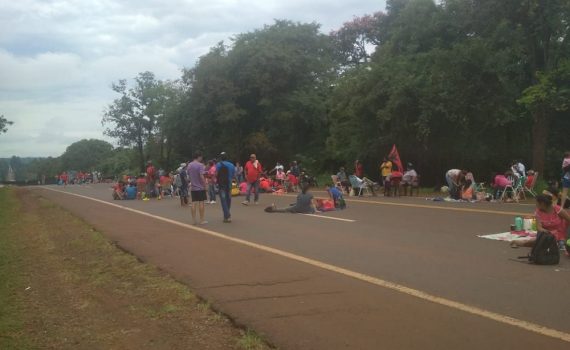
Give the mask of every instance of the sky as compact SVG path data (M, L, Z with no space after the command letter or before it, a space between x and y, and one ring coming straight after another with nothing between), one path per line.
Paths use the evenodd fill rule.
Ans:
M159 79L178 79L182 69L192 67L200 56L206 54L210 47L223 40L228 43L233 35L254 30L279 19L321 23L324 34L338 28L353 17L385 9L385 0L208 0L204 1L188 0L0 0L0 114L14 122L6 134L0 135L0 158L15 155L23 157L60 156L71 143L86 138L97 138L112 141L104 136L101 120L104 109L116 96L111 89L111 83L121 79L133 79L140 71L153 71Z

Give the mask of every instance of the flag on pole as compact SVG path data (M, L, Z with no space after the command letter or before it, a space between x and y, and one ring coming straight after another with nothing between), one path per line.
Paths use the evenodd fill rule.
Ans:
M391 151L388 156L388 159L394 164L398 167L398 171L402 173L403 173L405 169L404 169L400 158L399 153L397 149L395 144L394 144Z

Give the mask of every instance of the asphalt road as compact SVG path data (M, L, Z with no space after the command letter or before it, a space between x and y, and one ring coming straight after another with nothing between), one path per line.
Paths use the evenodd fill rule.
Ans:
M281 255L177 225L99 202L45 189L35 188L41 194L84 218L133 254L162 268L189 285L240 324L256 329L281 349L482 349L523 349L548 346L554 349L568 349L570 345L570 259L563 257L559 266L534 266L512 260L517 256L526 254L526 249L510 249L507 243L482 239L475 235L507 231L516 213L533 213L532 205L485 203L439 203L416 198L367 198L349 201L347 210L314 216L263 213L263 208L273 202L286 207L295 197L262 195L260 205L245 207L239 204L241 197L234 198L231 224L223 224L220 204L207 206L207 230L286 253ZM191 224L189 208L181 208L177 199L112 202L110 185L51 187L51 188L105 201L185 224ZM460 305L499 315L499 319L465 312ZM403 291L401 285L427 294L428 298L419 298ZM395 288L369 283L367 278L398 284ZM288 254L317 261L317 265L289 258ZM320 267L319 263L335 267L338 271ZM515 326L509 323L509 317L516 319Z

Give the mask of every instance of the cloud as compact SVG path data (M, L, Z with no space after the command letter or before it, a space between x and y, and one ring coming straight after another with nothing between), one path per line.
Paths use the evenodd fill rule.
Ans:
M159 79L177 79L183 67L190 67L217 42L229 39L236 34L253 30L278 19L321 23L325 33L340 26L354 16L381 10L385 7L385 1L369 0L208 0L115 0L21 0L0 2L0 113L15 122L7 134L0 136L0 157L15 155L57 156L62 153L68 144L82 138L103 138L100 122L103 109L114 97L109 85L118 79L135 77L137 73L148 70L153 71Z

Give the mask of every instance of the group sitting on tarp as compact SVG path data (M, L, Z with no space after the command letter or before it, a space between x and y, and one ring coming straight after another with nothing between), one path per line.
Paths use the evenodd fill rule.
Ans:
M113 193L112 195L114 200L133 200L137 198L137 189L136 184L132 183L127 183L122 180L118 182L113 186Z

